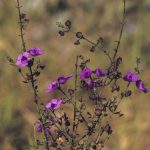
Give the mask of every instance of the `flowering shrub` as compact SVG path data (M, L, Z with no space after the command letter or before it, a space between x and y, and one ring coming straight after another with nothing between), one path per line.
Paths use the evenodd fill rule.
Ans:
M50 94L54 91L62 93L61 97L56 97L44 104L38 93L37 78L45 67L44 65L36 61L36 57L41 55L45 53L45 51L35 47L28 50L26 48L23 31L24 31L24 23L26 19L26 15L23 13L21 13L21 9L20 5L19 0L17 0L19 17L20 29L20 33L22 44L22 54L19 54L15 62L11 60L10 62L15 64L18 68L19 73L22 75L25 81L23 82L31 84L32 89L34 93L34 101L37 107L39 118L35 124L36 139L32 146L36 149L40 149L44 147L46 150L50 150L51 148L60 149L69 149L73 150L86 149L93 149L100 150L104 147L105 143L109 138L113 131L111 126L111 122L106 121L111 115L115 115L119 117L123 116L122 112L119 110L119 105L123 99L132 95L132 91L129 89L131 84L135 84L140 91L147 93L148 91L144 84L142 80L137 77L140 72L138 67L139 61L137 58L137 66L132 74L131 70L125 73L120 71L120 66L122 62L122 57L117 56L121 40L123 30L125 22L125 0L124 0L124 4L122 24L118 41L115 49L112 56L105 50L103 50L104 54L108 57L110 64L108 68L102 69L99 66L94 70L88 67L89 59L85 59L85 57L79 54L76 58L75 68L75 72L66 76L61 76L50 82L45 93ZM64 25L58 21L57 26L62 29L58 32L60 36L65 36L69 32L74 33L77 39L73 44L78 45L82 42L80 41L85 41L92 45L90 51L94 52L99 49L103 46L103 38L101 37L94 43L84 36L82 32L76 32L72 31L72 26L71 21L67 20ZM74 80L74 85L68 89L64 88L66 83L70 81L70 80ZM120 87L118 81L127 82L126 88L124 89ZM104 96L102 89L106 89L111 91L112 95L108 95ZM25 77L23 70L22 72L23 67L28 67L28 72ZM69 114L65 106L71 108L72 113ZM86 103L89 101L91 102L91 107ZM40 135L42 135L42 139Z

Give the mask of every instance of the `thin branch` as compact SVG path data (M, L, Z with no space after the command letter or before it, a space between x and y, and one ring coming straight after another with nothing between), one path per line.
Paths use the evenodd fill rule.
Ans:
M67 95L62 89L59 89L59 90L68 100L75 108L75 105ZM88 123L82 114L80 113L80 115L83 120L88 127ZM79 112L81 111L76 107L76 110Z
M75 77L74 86L75 84L74 91L74 110L73 123L73 132L72 145L71 147L73 148L75 143L76 133L76 109L77 105L76 107L77 104L76 99L77 85L77 81L78 75L77 70L78 72L78 56L76 56L75 70Z
M26 50L26 48L24 38L23 27L23 23L21 17L21 7L23 6L20 6L20 2L21 1L17 0L17 7L16 7L18 11L19 19L20 31L20 35L19 35L21 38L22 45L23 47L22 46L24 53Z
M123 0L123 18L122 19L120 32L118 40L117 41L116 40L117 44L113 58L113 62L114 61L117 55L121 41L124 28L126 16L126 0Z
M30 66L28 67L31 78L30 82L31 81L32 88L34 95L34 100L36 104L38 113L41 119L41 122L44 129L44 134L46 142L45 140L45 146L47 150L49 150L48 139L48 138L45 131L45 127L44 120L39 107L38 98L39 97L36 90L35 86L34 77L32 69L32 67ZM23 52L26 52L26 47L24 38L23 27L23 23L21 17L21 7L23 6L20 6L20 2L21 1L17 0L17 8L19 17L20 33L21 40L22 44Z

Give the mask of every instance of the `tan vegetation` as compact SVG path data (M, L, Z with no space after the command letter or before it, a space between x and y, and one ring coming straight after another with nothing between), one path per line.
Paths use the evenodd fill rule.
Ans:
M83 41L80 46L76 46L73 44L74 40L74 35L70 34L62 38L57 35L58 29L55 22L60 21L64 22L67 19L72 19L74 31L81 31L89 38L94 41L100 36L104 37L108 50L112 52L115 45L115 41L118 37L122 12L122 0L74 0L76 1L63 0L64 4L60 4L59 0L46 0L42 1L26 0L21 0L24 9L30 19L30 22L26 29L26 39L27 47L29 48L33 46L39 47L47 51L46 55L43 55L41 59L46 64L46 68L44 72L40 77L39 82L41 89L40 93L45 102L47 102L49 98L44 92L50 80L61 74L67 74L73 72L75 59L75 55L79 53L91 58L91 67L100 66L104 68L107 64L106 58L102 51L98 51L94 54L89 52L90 46ZM35 107L32 101L32 94L27 86L22 83L22 79L16 71L6 60L6 56L10 56L15 59L17 55L21 52L20 40L18 36L19 31L19 27L17 23L18 19L15 0L11 1L7 0L1 0L0 5L0 85L0 150L23 150L30 149L28 144L32 144L33 130L33 125L36 119ZM126 100L121 104L120 109L124 112L125 116L121 119L114 118L117 120L113 124L114 132L104 150L150 150L150 119L149 115L150 111L150 94L145 95L145 94L139 92L135 91L130 99ZM123 56L124 62L122 66L123 71L127 71L129 69L134 70L133 66L135 65L136 57L140 57L142 62L141 64L142 78L150 89L150 81L150 52L149 47L150 43L149 30L150 24L149 20L150 14L150 0L127 0L127 16L125 28L119 54ZM50 97L55 96L55 94Z

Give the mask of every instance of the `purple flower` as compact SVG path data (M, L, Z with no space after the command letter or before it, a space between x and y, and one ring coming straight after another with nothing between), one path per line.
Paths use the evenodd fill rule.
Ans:
M48 134L50 131L50 129L49 128L45 128L45 132Z
M29 53L28 52L24 52L18 56L16 63L17 66L19 66L23 67L28 65L29 64L29 60L30 61L33 59L29 57Z
M87 87L91 89L94 88L94 84L92 80L89 80L85 83L87 83Z
M35 125L35 131L38 133L42 132L42 124L39 122L38 121Z
M141 80L137 80L136 83L137 88L145 93L149 92L148 91L148 90L145 86L143 82Z
M49 85L47 90L46 91L47 93L58 89L59 87L59 85L57 81L52 81Z
M66 77L62 76L57 79L59 84L64 84L74 75L71 74L67 76Z
M107 73L104 73L101 68L96 68L95 72L98 77L103 77L107 75Z
M46 91L47 93L58 89L60 86L59 84L64 84L74 75L71 74L65 77L63 76L58 77L58 79L54 81L52 81L49 85L47 90Z
M81 79L83 80L90 77L92 73L92 70L89 68L85 68L81 71L80 78Z
M31 54L29 55L36 56L44 54L44 51L39 48L30 48L28 52Z
M54 110L59 109L60 106L62 102L62 100L58 99L53 99L48 103L47 103L45 107L48 109Z
M136 73L131 73L129 70L126 75L125 75L123 79L126 81L131 82L136 82L138 78Z

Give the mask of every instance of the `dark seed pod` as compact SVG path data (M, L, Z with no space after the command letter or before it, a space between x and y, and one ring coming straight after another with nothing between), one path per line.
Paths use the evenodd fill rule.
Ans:
M96 50L95 46L92 46L90 50L91 52L95 52L95 48Z
M100 100L100 96L97 94L91 94L89 97L89 99L94 100Z
M69 120L66 120L65 124L66 126L70 126L70 124Z
M101 37L99 37L97 41L100 42L104 42L104 39Z
M105 131L109 134L108 135L112 134L112 130L110 125L108 123L105 127Z
M60 31L58 32L60 36L64 36L64 32L62 31Z
M120 57L118 57L116 62L117 66L121 64L122 62L122 58Z
M119 79L120 78L122 77L122 73L120 72L119 71L117 75Z
M39 68L40 67L42 70L46 67L45 66L44 64L40 64Z
M114 49L115 52L117 52L117 49Z
M26 18L26 14L24 13L23 12L20 16L21 19L25 19Z
M131 96L132 93L131 90L127 90L129 91L125 92L125 97L127 97Z
M118 79L122 77L122 76L121 72L115 72L114 75L115 79Z
M122 93L121 91L121 99L125 96L123 91Z
M71 21L69 20L68 19L65 23L66 26L70 28L71 26Z
M24 21L28 23L30 20L29 18L25 18Z
M8 56L7 59L10 63L14 63L14 60Z
M39 70L38 72L37 70L35 73L36 76L39 76L40 74Z
M38 86L37 85L33 88L38 89Z
M22 71L19 67L18 71L21 73Z
M86 82L83 80L80 81L82 89L84 87L86 87Z
M68 93L71 95L75 94L74 93L74 90L72 89L68 89Z
M82 32L77 32L76 35L77 38L82 39L83 37L83 36Z
M38 146L39 145L42 143L38 140L36 141Z
M119 89L121 88L117 85L116 84L112 85L112 92L117 91L121 90Z

